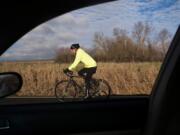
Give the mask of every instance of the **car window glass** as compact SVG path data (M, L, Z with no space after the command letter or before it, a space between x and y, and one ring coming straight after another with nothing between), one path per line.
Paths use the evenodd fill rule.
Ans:
M58 81L69 79L63 72L63 69L68 68L73 61L75 56L71 54L70 49L71 44L79 43L80 47L93 57L97 64L97 70L93 77L106 80L112 89L112 95L135 95L150 94L155 80L173 37L180 22L180 1L178 0L165 1L161 0L156 1L148 0L121 0L117 1L79 9L54 18L38 26L26 34L9 48L0 58L0 72L11 71L15 71L21 74L24 80L23 88L13 96L24 97L55 97L54 89ZM82 78L75 78L79 84L79 85L83 87L84 82ZM81 63L77 66L77 71L79 71L85 66ZM77 75L77 72L73 72Z

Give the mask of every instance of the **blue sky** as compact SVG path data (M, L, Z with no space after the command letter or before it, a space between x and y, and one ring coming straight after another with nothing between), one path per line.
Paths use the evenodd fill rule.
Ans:
M80 43L82 46L90 48L93 44L93 37L95 32L103 32L105 36L112 36L112 30L117 27L123 29L127 30L130 34L133 28L134 24L140 21L147 22L153 26L154 30L154 35L158 33L161 29L166 28L173 35L177 28L180 23L180 0L121 0L117 1L76 10L63 15L57 17L37 27L28 33L19 40L5 53L1 56L0 60L10 60L15 59L19 60L34 59L49 59L54 57L58 48L64 46L69 47L71 43Z

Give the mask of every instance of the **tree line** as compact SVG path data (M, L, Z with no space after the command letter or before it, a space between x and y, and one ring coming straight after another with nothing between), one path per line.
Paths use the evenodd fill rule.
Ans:
M112 36L110 37L105 36L103 32L97 32L94 34L94 38L93 42L94 44L92 48L87 50L98 62L131 62L158 61L162 61L168 49L169 45L171 41L171 35L169 31L165 28L161 30L157 34L153 34L154 28L146 22L138 22L134 24L133 30L129 34L126 30L119 28L114 28L113 31ZM73 60L73 56L69 53L69 48L60 48L57 52L56 59L55 57L56 62L69 62Z

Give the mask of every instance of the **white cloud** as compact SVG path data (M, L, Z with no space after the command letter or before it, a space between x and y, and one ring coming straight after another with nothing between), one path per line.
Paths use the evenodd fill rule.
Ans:
M153 24L157 31L165 27L174 33L180 19L180 1L178 0L174 5L170 1L171 6L166 5L165 4L166 8L162 8L163 0L155 0L157 1L150 0L146 0L142 2L142 0L120 0L113 2L85 8L68 13L53 19L41 25L30 32L18 41L7 53L3 55L3 57L10 58L20 57L25 58L50 58L54 56L56 49L62 46L68 46L74 42L78 42L81 44L90 47L93 43L93 38L94 32L102 32L108 36L112 35L113 28L117 27L125 29L130 33L135 23L139 21L148 21ZM156 5L160 3L162 5Z
M59 27L61 24L62 28L65 24L66 27L72 27L73 29L74 26L82 28L83 27L87 26L88 25L87 18L85 16L80 18L75 17L72 13L68 13L60 17L54 19L49 22L50 25L52 21L53 22L56 21L54 22L58 23Z

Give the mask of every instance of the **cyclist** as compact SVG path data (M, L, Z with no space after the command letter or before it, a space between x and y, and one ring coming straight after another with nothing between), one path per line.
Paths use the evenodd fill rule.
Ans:
M86 97L89 97L90 82L92 79L92 75L96 73L97 65L96 61L86 52L81 48L80 49L80 45L78 43L76 44L72 44L70 48L71 51L74 55L75 53L75 59L73 63L66 69L64 71L65 73L75 71L77 66L80 62L84 64L84 68L79 71L78 74L83 77L85 81L86 91Z

